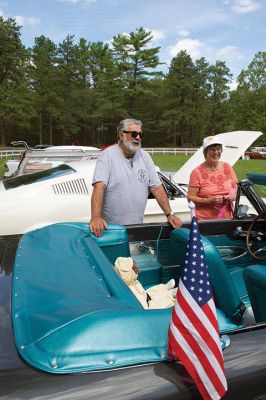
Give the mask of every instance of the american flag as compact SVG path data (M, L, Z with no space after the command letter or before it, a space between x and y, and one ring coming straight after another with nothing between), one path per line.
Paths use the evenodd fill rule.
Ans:
M198 223L192 212L192 217L191 228L187 246L186 258L184 268L180 278L175 305L173 311L168 334L168 353L170 359L177 359L181 361L194 381L201 395L204 400L218 400L227 392L227 383L224 371L224 364L219 335L217 317L208 274L208 268L205 262L204 250L201 241Z

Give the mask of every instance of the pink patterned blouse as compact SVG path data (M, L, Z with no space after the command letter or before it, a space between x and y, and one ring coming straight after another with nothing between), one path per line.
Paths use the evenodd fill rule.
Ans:
M222 162L218 171L210 171L201 165L195 168L190 175L190 179L189 186L200 189L197 196L204 198L220 195L221 196L231 195L236 193L236 189L237 177L232 167L228 163ZM228 218L232 218L232 203L228 203L219 205L212 204L196 205L196 215L198 219L207 219Z

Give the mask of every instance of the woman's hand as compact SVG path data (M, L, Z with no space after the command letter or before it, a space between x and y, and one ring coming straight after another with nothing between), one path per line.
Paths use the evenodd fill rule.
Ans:
M224 196L224 202L232 202L236 200L236 196L234 195L226 195L228 196Z
M224 201L224 197L219 195L218 195L216 196L215 196L208 198L208 202L214 204L222 204Z

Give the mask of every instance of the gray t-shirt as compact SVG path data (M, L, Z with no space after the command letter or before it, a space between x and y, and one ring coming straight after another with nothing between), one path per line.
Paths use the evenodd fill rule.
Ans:
M102 216L107 222L112 223L125 224L123 225L142 223L150 187L156 187L161 185L161 182L152 160L148 153L142 149L138 149L134 155L132 161L127 160L117 144L105 149L97 161L92 184L99 182L103 182L106 187L105 195L104 199Z

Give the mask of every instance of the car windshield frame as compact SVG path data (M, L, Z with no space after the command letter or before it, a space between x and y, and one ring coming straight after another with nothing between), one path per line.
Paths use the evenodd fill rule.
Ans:
M252 183L253 188L259 198L261 199L262 203L264 203L266 209L266 204L265 200L266 196L266 174L249 173L248 172L247 177Z
M40 182L48 180L59 177L65 175L71 174L75 172L76 172L73 168L68 165L64 164L62 164L56 167L44 170L39 171L35 173L23 175L3 181L4 186L6 190L8 190L31 184Z

